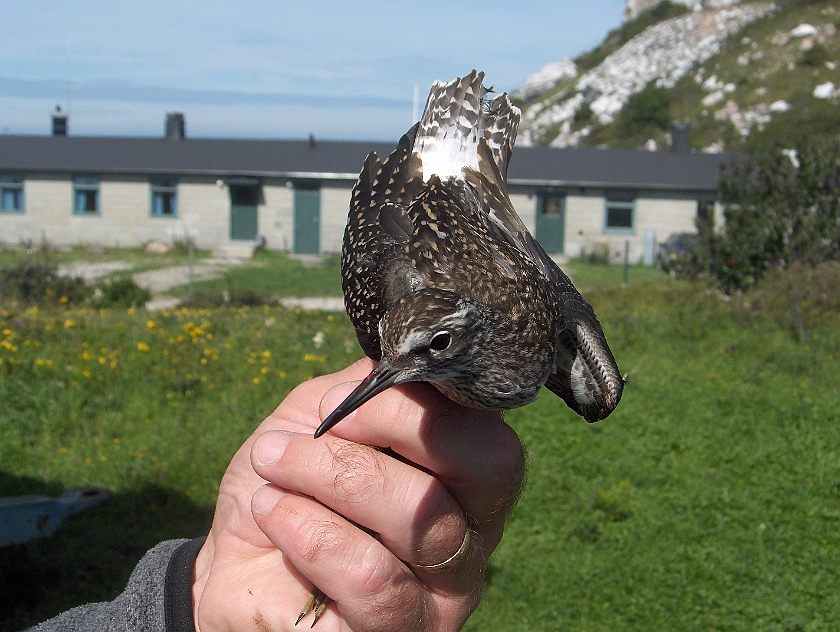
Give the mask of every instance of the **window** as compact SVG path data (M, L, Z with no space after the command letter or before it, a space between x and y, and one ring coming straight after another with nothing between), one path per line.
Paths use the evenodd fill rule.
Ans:
M634 221L636 196L632 193L611 192L606 195L605 202L605 212L604 233L610 233L633 234L635 231Z
M21 213L24 211L23 185L23 177L19 175L2 175L0 178L0 212Z
M541 215L549 217L560 217L565 201L565 196L553 194L544 194L540 196L540 211Z
M177 217L177 181L172 178L159 178L150 180L151 192L151 215L155 217Z
M100 213L99 202L99 177L76 177L73 182L74 186L74 213L85 215L89 214L94 215Z

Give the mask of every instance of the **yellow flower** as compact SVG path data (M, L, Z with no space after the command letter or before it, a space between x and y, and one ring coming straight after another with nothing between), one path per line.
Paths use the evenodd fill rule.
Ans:
M59 303L63 304L67 303L69 299L68 298L67 296L63 296L59 298Z
M150 350L150 346L146 343L141 341L142 342L138 342L137 347L138 350L143 352L147 352Z
M309 362L325 362L327 357L318 355L306 353L304 357L304 361Z
M64 327L69 329L73 327L77 324L74 320L70 319L66 319L64 322Z
M258 385L260 381L260 378L258 377L254 377L252 380L253 384Z
M2 331L2 332L4 336L9 336L13 333L11 329L7 328Z
M146 324L147 328L150 329L154 329L156 325L156 323L152 320L148 320Z

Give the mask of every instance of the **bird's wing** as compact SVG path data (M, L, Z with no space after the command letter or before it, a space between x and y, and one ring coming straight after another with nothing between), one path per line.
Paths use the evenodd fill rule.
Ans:
M506 182L486 143L480 143L478 153L479 169L464 169L464 178L480 197L485 211L487 228L500 239L512 244L531 261L549 282L555 301L555 309L559 322L555 368L545 385L588 421L597 421L609 415L619 402L624 383L601 326L591 306L580 294L571 281L531 235L513 207L507 192Z
M417 126L414 126L400 141L397 147L383 163L374 151L368 155L352 193L349 216L344 238L342 261L342 283L347 311L363 349L368 356L378 359L380 352L378 332L379 321L386 308L408 293L422 286L424 280L405 252L414 230L406 209L423 183L421 165L412 149Z

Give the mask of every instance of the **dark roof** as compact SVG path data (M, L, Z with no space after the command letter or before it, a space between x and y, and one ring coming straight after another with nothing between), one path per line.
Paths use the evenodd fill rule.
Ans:
M508 181L512 184L550 185L561 187L586 187L624 189L672 190L712 193L718 191L718 180L721 165L730 162L733 154L715 154L695 152L650 151L625 149L527 147L514 149L508 173Z
M387 156L396 144L373 142L208 139L175 139L157 138L22 136L0 135L0 171L11 172L188 175L210 175L216 177L266 177L355 179L368 153L373 149L382 157ZM730 154L659 152L619 149L520 147L514 150L508 174L510 184L545 186L671 190L710 193L716 191L720 164L731 159Z

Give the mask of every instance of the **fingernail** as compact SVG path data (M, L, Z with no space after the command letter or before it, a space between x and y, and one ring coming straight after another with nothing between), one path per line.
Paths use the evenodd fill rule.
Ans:
M257 514L262 515L267 515L273 510L277 503L285 494L283 491L271 485L265 485L256 491L252 499L252 511Z
M293 437L292 433L276 430L263 433L256 441L252 451L254 464L258 466L266 466L277 462L282 456Z
M327 392L322 399L319 409L319 414L322 421L346 399L353 391L360 382L347 382L335 386L329 390Z

